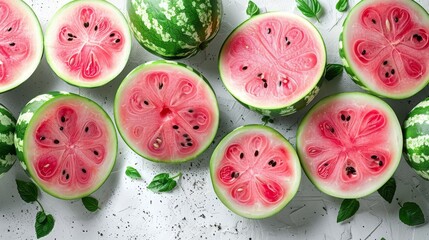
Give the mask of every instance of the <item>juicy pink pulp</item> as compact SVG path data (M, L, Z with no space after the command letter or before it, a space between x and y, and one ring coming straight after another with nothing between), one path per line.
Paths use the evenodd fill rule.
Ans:
M95 182L100 178L99 174L105 174L104 166L110 164L111 155L109 153L113 149L105 149L113 136L106 133L107 130L104 124L100 124L103 120L96 114L87 112L87 109L76 108L76 105L65 103L45 113L46 117L36 126L33 136L33 151L32 163L36 171L39 178L51 188L55 188L62 192L71 192L75 193L80 191L84 192L90 188L94 187Z
M133 77L118 94L119 98L119 126L123 126L121 131L132 148L141 154L151 159L159 161L170 161L189 157L206 147L217 126L217 114L213 106L216 100L205 83L201 79L196 79L196 75L188 73L186 68L173 66L165 64L159 64L154 68L140 72Z
M237 97L246 103L256 106L272 105L277 107L292 103L310 91L319 80L323 71L325 50L319 36L307 25L301 19L283 14L268 14L264 17L249 20L230 36L222 49L220 60L220 66L222 79L229 89L233 90Z
M216 175L217 181L232 199L241 205L248 206L252 206L260 203L266 207L275 207L277 203L281 202L288 193L287 179L294 177L291 168L289 160L290 156L286 147L280 142L275 142L266 135L258 133L259 134L247 134L234 138L226 147L216 171Z
M405 6L416 3L405 1L398 1L394 3L385 1L377 4L372 3L357 13L356 21L352 26L348 26L346 33L348 40L351 44L345 44L351 55L351 59L361 73L367 76L365 81L369 81L383 91L389 93L398 93L412 89L423 82L427 80L427 67L429 64L429 41L428 32L429 24L423 25L423 21L427 21L427 19L421 18L410 8ZM355 21L350 18L350 22Z
M76 77L73 81L79 80L82 81L95 81L103 79L108 74L118 65L118 59L122 59L125 42L129 39L125 39L123 31L127 31L127 29L122 29L112 20L115 19L114 13L109 13L105 9L89 6L82 6L74 9L68 16L64 16L64 19L59 19L65 23L57 26L55 30L57 37L57 41L53 41L50 47L58 59L54 64L63 64L62 68L70 75Z

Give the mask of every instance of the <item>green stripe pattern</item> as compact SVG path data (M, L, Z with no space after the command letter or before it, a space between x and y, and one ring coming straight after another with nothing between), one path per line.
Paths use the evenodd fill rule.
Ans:
M0 177L4 175L5 173L11 169L16 160L16 155L14 145L14 136L16 120L7 108L0 104Z

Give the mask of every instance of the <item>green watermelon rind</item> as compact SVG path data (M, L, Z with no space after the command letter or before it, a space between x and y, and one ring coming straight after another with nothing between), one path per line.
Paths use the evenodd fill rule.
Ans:
M402 156L401 150L403 146L401 141L400 143L401 145L398 149L394 149L396 152L396 154L392 154L391 162L395 164L385 176L384 178L379 181L379 184L373 184L373 186L366 191L361 194L348 194L344 195L324 187L315 180L310 171L303 162L305 154L302 152L300 140L301 138L300 136L304 130L309 121L309 117L320 105L324 105L328 102L338 97L346 96L351 98L353 96L360 96L368 99L369 102L374 102L379 104L385 108L383 109L387 114L388 119L393 120L392 123L396 125L396 129L399 135L402 136L401 126L397 117L393 109L385 102L381 99L375 96L368 94L360 92L344 92L328 96L322 99L311 108L306 114L301 121L297 130L296 135L296 147L298 155L300 159L302 168L308 179L312 182L314 186L322 192L328 195L339 198L346 199L355 199L364 197L370 195L376 191L391 178L398 167Z
M16 153L14 145L14 136L16 120L7 108L0 103L0 178L7 172L11 169L14 164L16 160Z
M46 54L46 60L54 73L62 80L68 84L72 86L86 88L90 89L93 88L97 88L103 86L107 84L116 78L123 70L119 71L115 74L111 74L109 78L92 82L75 81L64 75L59 70L54 67L56 64L57 59L50 56L55 54L54 52L50 53L46 45L48 41L45 41L44 46ZM83 2L93 2L102 4L117 12L118 16L122 17L124 35L125 35L124 39L129 39L129 43L123 47L128 49L127 50L126 58L121 61L124 61L123 67L124 69L131 53L132 45L132 38L131 32L128 26L127 21L123 13L114 5L107 1L101 0L86 0ZM67 11L69 7L71 7L76 4L83 1L75 0L66 4L57 11L54 16L61 15L62 12ZM49 21L45 32L45 36L47 36L48 32L52 25L57 24L57 22Z
M215 29L212 34L202 41L194 39L194 45L190 44L191 39L179 38L183 35L184 29L180 26L178 26L172 23L172 18L177 17L181 14L188 14L184 11L179 10L172 16L167 17L168 13L159 8L151 9L151 14L155 15L155 12L160 14L150 17L147 21L156 19L158 25L162 27L166 26L170 29L163 33L161 28L158 33L156 30L150 30L142 19L144 18L138 14L130 0L127 0L127 8L129 20L129 24L135 38L140 44L144 48L149 52L165 59L174 60L192 57L205 48L215 37L219 31L222 19L222 0L209 0L212 6L211 9L213 11L212 16L213 23L211 28ZM206 34L206 29L193 23L189 20L184 25L194 28L193 32L199 35ZM190 14L198 17L198 14L192 11L199 9L192 6L188 6ZM183 42L183 44L176 43L166 40L165 38L171 38L171 34L173 34L174 41L178 40ZM180 6L180 1L177 1L174 6L169 6L168 10L174 12L174 8ZM159 1L149 0L145 2L152 2L159 5ZM202 9L202 12L207 12L207 9ZM196 2L188 2L184 1L188 4ZM167 22L163 24L159 24L159 22ZM170 33L175 29L176 33ZM188 47L185 45L193 46L195 47ZM199 25L201 25L201 21L199 21ZM164 38L163 38L162 34L165 34ZM173 49L166 50L171 47ZM141 8L142 12L145 9Z
M31 76L40 64L41 61L43 57L44 49L44 37L42 28L39 20L37 16L31 7L24 1L16 1L16 3L23 4L23 5L26 9L28 16L31 16L38 27L37 29L38 34L37 38L38 36L41 40L39 44L40 49L40 53L37 55L41 55L40 56L39 60L31 73L32 74L27 74L28 76L19 81L16 81L12 84L8 85L8 87L2 88L0 88L0 93L4 93L12 90L18 87L30 78ZM28 68L33 68L30 66L28 66ZM20 73L23 75L25 74Z
M244 102L240 98L237 94L234 94L234 91L228 88L224 80L221 61L223 49L225 45L233 34L240 30L245 24L254 19L259 18L272 14L287 14L289 13L273 12L269 12L257 15L250 18L243 22L234 29L229 35L224 42L220 50L218 58L218 67L221 79L225 87L230 94L240 103L245 107L251 110L259 113L265 116L270 116L274 117L279 116L285 116L290 115L297 112L307 106L318 94L323 83L323 77L325 72L325 66L322 71L321 70L319 81L317 81L311 89L300 98L293 102L287 105L274 108L265 108L261 107L253 106ZM323 45L325 55L323 59L324 61L324 65L326 66L327 62L327 58L326 45L320 32L311 22L304 18L298 17L302 21L309 24L313 28L315 33L319 36Z
M209 165L210 171L210 175L213 188L217 196L226 207L233 212L238 215L250 219L262 219L270 217L275 215L283 210L286 206L294 197L298 191L301 180L301 167L298 156L294 148L286 138L276 130L270 127L261 125L253 124L249 124L237 128L231 132L224 136L215 149L211 157ZM291 160L295 160L294 165L295 163L296 168L294 172L296 179L295 185L291 185L290 191L288 192L288 196L274 209L270 211L265 214L257 215L246 214L239 211L235 209L228 199L222 194L220 188L216 183L216 165L218 160L216 158L217 153L222 149L229 140L239 133L248 131L252 131L254 129L260 129L268 132L272 134L277 137L277 139L283 142L288 151L291 156Z
M417 174L421 176L424 179L429 181L429 155L424 154L429 152L429 98L427 98L421 102L414 107L409 113L405 121L403 126L404 140L404 158L411 168L415 170Z
M178 164L190 161L195 159L209 148L216 135L219 125L219 107L214 89L212 87L207 79L199 72L193 68L185 64L173 61L167 60L157 60L148 62L137 67L128 74L122 82L117 91L114 102L114 117L117 128L122 138L129 148L133 150L137 154L142 157L150 161L160 163L174 164ZM210 140L211 141L207 141L207 146L201 148L201 150L186 158L181 159L177 159L169 161L164 161L156 159L139 152L139 150L134 148L129 142L125 134L120 127L119 116L119 94L122 90L128 81L132 79L133 76L137 74L144 69L157 64L166 65L169 67L180 67L185 69L195 75L202 80L209 89L212 94L213 100L212 105L216 110L217 115L215 117L216 125L213 129L212 137L211 135Z
M34 98L27 103L22 110L18 118L14 138L14 144L17 156L23 169L30 178L34 182L45 192L59 199L68 200L78 199L89 195L100 188L108 178L114 167L116 162L116 158L118 150L118 142L115 128L111 119L105 110L95 102L87 98L72 93L61 91L53 91L48 93L39 95ZM28 138L29 131L26 131L35 116L37 117L43 109L45 105L52 101L54 101L58 98L65 98L63 97L77 98L99 109L99 113L103 114L103 117L108 126L109 124L115 141L113 144L116 148L108 150L115 152L111 155L116 157L112 162L110 169L108 169L106 177L94 188L89 192L84 193L80 195L71 197L63 196L52 191L47 188L37 180L36 174L29 170L27 160L25 157L24 140Z
M339 41L339 54L343 63L344 68L352 80L356 84L366 91L376 96L384 98L397 99L395 100L405 99L415 95L426 87L427 83L429 83L429 77L421 87L415 89L415 91L400 95L400 94L391 95L387 94L383 94L376 91L367 86L364 81L360 80L364 78L359 75L358 70L354 70L350 65L348 60L349 58L344 48L346 40L344 34L345 28L349 21L350 14L362 4L369 1L368 0L362 1L356 4L353 8L349 13L343 23L343 29L340 34ZM415 5L416 9L429 16L429 13L419 4L413 0L410 0L409 3Z

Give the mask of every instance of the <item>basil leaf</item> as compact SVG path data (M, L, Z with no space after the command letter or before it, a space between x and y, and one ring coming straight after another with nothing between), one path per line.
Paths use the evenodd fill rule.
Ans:
M90 196L88 196L83 198L82 197L82 202L85 207L88 211L93 212L97 211L99 208L99 204L98 200Z
M253 1L249 1L248 4L248 6L246 10L247 16L248 14L251 18L252 17L259 14L260 13L260 9L259 8Z
M36 216L36 220L38 223L42 223L45 222L45 221L47 217L44 211L39 211Z
M358 200L354 199L344 199L342 203L341 204L337 217L337 223L338 223L350 218L351 217L356 213L360 206Z
M269 123L274 123L274 120L269 116L263 116L262 119L261 119L264 124L264 126L268 124Z
M311 18L316 18L319 23L320 21L317 15L321 12L321 6L318 0L296 0L297 6L297 7L301 12L304 16Z
M134 168L130 166L127 166L125 173L127 176L133 179L140 179L142 178L139 172Z
M52 215L50 214L48 215L46 215L45 219L43 222L39 222L36 215L36 221L35 225L36 235L38 239L43 237L49 234L52 230L54 226L55 221ZM38 214L39 216L39 213Z
M325 73L324 78L329 81L334 79L334 78L338 76L342 73L344 68L343 65L337 64L327 64L326 68L325 69Z
M339 12L343 12L347 10L348 6L348 0L339 0L336 5L336 8Z
M392 176L379 190L378 188L378 192L387 202L391 203L393 199L396 189L396 182L394 178Z
M38 189L36 185L32 182L27 182L20 180L16 179L17 188L20 196L25 202L30 203L37 201L38 193Z
M420 206L413 202L407 202L403 204L403 205L400 209L399 213L399 217L401 221L405 224L410 226L414 226L419 225L425 223L425 218Z
M152 181L147 187L150 190L154 192L168 192L172 190L177 186L177 182L174 179L181 176L181 173L178 174L170 178L170 175L167 173L162 173L155 176Z

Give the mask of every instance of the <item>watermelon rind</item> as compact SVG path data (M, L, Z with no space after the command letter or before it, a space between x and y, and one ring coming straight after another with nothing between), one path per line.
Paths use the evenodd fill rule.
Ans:
M218 104L214 90L207 79L199 72L193 68L185 64L173 61L167 60L157 60L155 61L151 61L141 65L136 68L129 73L122 82L117 91L114 102L114 118L119 132L125 143L136 153L142 157L150 161L155 162L161 163L176 164L185 162L190 161L196 158L206 150L209 148L211 143L214 139L216 135L219 125L219 108ZM200 79L201 79L210 90L212 101L212 106L215 110L216 115L214 117L215 125L211 134L210 139L205 146L201 148L201 150L194 153L186 158L180 159L176 159L168 161L163 161L143 154L131 144L127 138L125 133L120 126L119 118L120 100L120 93L125 86L126 86L128 81L132 80L134 76L140 72L155 66L157 65L163 65L167 68L169 67L182 68L191 73L196 75Z
M14 136L16 120L7 108L0 103L0 178L7 172L9 171L14 164L16 160L16 154L14 144Z
M213 152L210 161L210 175L213 188L217 196L227 208L236 214L249 219L262 219L270 217L282 211L287 204L292 200L298 191L301 180L301 168L297 154L294 148L284 136L274 129L270 127L256 124L249 124L237 128L225 136L219 143ZM266 132L270 134L275 138L283 143L291 157L290 160L291 167L290 168L294 173L294 184L291 184L287 195L277 207L265 213L246 213L237 209L232 202L225 197L216 181L216 175L217 165L219 162L219 154L223 154L221 151L229 141L237 135L244 132L251 132L255 130L258 130Z
M14 138L14 143L17 156L23 169L40 188L47 193L57 198L65 200L78 199L89 195L101 187L107 179L110 174L107 174L104 179L96 184L89 192L85 192L80 195L68 196L63 195L51 190L38 180L37 173L29 167L31 163L29 161L25 156L27 151L33 151L30 149L26 148L26 139L31 137L32 132L27 131L33 123L33 120L41 117L46 107L49 107L49 103L61 98L65 98L76 99L76 98L92 107L97 108L102 115L106 124L110 130L113 137L113 143L108 149L113 152L114 159L106 172L111 173L116 162L116 158L118 149L118 145L116 131L113 122L107 113L95 102L87 98L72 93L61 91L53 91L48 93L39 95L34 98L27 103L22 110L18 118Z
M405 159L411 168L415 170L424 180L429 180L429 98L426 98L412 109L408 115L404 123L404 153Z
M319 37L320 42L323 44L324 54L323 58L320 64L326 65L327 59L326 46L321 34L319 30L315 28L313 24L307 20L301 17L289 13L281 12L269 12L257 15L256 15L243 22L232 31L226 39L221 47L218 59L218 66L220 74L221 79L225 87L230 94L240 103L245 107L251 110L259 113L265 116L270 116L274 117L279 116L285 116L293 114L304 108L306 106L317 96L323 83L323 78L325 71L325 66L319 74L319 76L314 78L319 78L310 89L294 102L292 102L287 105L275 107L276 108L257 106L251 105L242 100L240 96L236 93L235 93L234 89L228 88L228 85L224 83L226 78L224 75L222 69L222 55L223 49L230 37L240 30L242 26L248 24L252 21L260 18L264 18L270 16L280 15L284 16L284 15L292 17L297 19L307 26L312 29L314 34Z

